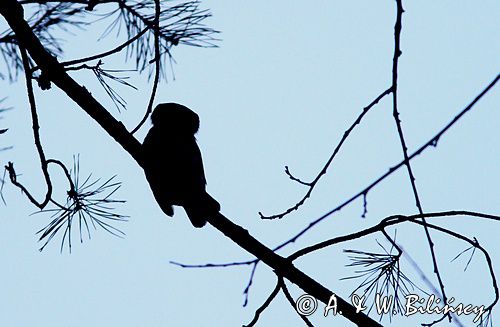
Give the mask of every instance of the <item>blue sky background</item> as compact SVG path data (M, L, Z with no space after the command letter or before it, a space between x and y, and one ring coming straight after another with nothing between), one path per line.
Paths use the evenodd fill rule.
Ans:
M197 138L203 154L209 192L221 203L222 213L272 248L373 181L403 157L388 97L370 112L348 141L305 205L299 211L279 221L260 221L258 211L273 215L293 205L307 191L282 173L286 164L294 174L306 180L312 179L325 163L342 135L365 106L391 84L395 1L232 1L203 1L215 16L206 23L222 32L218 49L175 48L175 80L161 85L156 102L180 102L199 113L202 126ZM116 197L128 201L117 210L130 216L128 223L117 224L126 234L125 239L115 238L101 230L93 232L91 241L74 242L72 253L60 252L58 239L40 253L35 232L50 222L48 214L29 215L37 210L9 183L3 188L7 206L0 206L0 326L208 326L237 326L250 322L255 310L274 288L275 279L271 270L259 264L250 294L248 307L242 307L244 291L251 267L216 269L183 269L169 264L169 260L191 263L226 262L252 258L212 227L194 230L180 208L173 219L164 216L154 200L140 168L98 125L56 88L46 92L36 89L42 140L47 157L58 158L71 167L73 155L80 154L81 174L107 178L115 174L123 184ZM500 12L498 1L405 1L399 77L399 106L408 148L413 152L442 128L495 77L499 69L498 19ZM441 139L437 148L432 148L412 162L424 211L460 209L498 214L500 98L497 86ZM400 170L368 194L368 216L363 220L361 199L325 221L280 254L286 255L299 248L376 224L380 219L393 214L417 213L406 171ZM32 136L23 78L14 85L2 80L2 96L15 109L5 113L0 127L10 127L1 144L15 147L0 154L2 164L13 160L22 181L41 199L45 191ZM448 295L466 303L489 304L494 295L483 258L477 253L465 274L466 256L450 264L450 260L469 245L433 233ZM356 284L338 280L353 273L343 248L380 252L376 240L384 242L382 235L324 250L297 261L296 266L343 297L347 297ZM142 116L150 96L146 76L131 78L138 91L117 87L128 103L127 110L119 114L89 72L71 74L131 130ZM440 219L438 223L470 237L477 237L498 265L497 224L466 217ZM86 34L66 35L66 60L97 52L118 44L113 35L95 44L106 24L94 23ZM409 226L398 228L398 239L434 283L427 244L422 229ZM303 324L281 294L261 317L259 326L299 326ZM345 319L324 318L319 312L310 317L315 326L346 326ZM51 169L59 199L64 199L66 184L58 169ZM428 289L408 261L402 260L402 268L419 286ZM120 55L104 60L106 69L130 67ZM304 292L290 285L294 299ZM149 125L136 133L141 142ZM411 322L432 321L432 317L419 317ZM471 325L469 318L460 318L465 326Z

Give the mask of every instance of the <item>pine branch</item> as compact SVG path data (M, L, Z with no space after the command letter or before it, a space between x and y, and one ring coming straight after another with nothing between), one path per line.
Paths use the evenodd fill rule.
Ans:
M51 81L62 90L97 122L112 137L142 166L141 147L140 143L125 129L123 125L114 119L99 102L95 100L85 88L77 84L66 72L61 64L52 56L45 49L24 19L21 5L15 0L4 0L3 6L0 6L0 14L4 16L10 26L15 33L18 40L28 51L35 62L49 76ZM209 218L209 223L237 244L254 255L275 270L277 274L296 284L306 292L314 296L326 304L333 293L297 268L288 260L280 256L251 236L247 230L233 223L221 214ZM344 300L338 297L338 308L343 312L343 316L359 326L379 326L381 325L361 312L357 313L355 308Z

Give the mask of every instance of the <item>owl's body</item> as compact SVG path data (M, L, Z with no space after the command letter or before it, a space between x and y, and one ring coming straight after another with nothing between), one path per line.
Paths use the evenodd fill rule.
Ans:
M197 131L199 126L199 119L196 113L181 105L172 103L158 105L152 115L153 126L148 133L143 143L144 165L145 174L155 198L166 215L173 216L173 205L183 206L194 227L203 227L206 222L206 217L219 211L220 207L217 201L212 198L205 190L206 182L201 154L194 135Z

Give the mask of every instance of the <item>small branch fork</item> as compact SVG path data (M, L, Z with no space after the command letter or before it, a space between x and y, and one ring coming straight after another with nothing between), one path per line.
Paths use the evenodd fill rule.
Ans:
M429 228L465 242L469 244L471 248L479 250L484 256L491 279L494 296L494 300L485 308L485 312L491 312L492 308L497 304L500 296L497 279L493 269L493 264L489 253L479 243L476 238L472 239L451 230L432 224L423 222L421 218L436 219L440 219L467 216L487 220L500 221L500 216L468 211L444 211L406 216L404 215L395 215L384 218L378 224L360 231L326 240L299 250L285 258L291 263L299 258L316 251L324 249L331 246L362 238L377 233L381 233L398 253L392 257L399 272L399 260L403 252L401 248L387 232L387 228L408 223L415 224L421 226L427 224ZM257 322L260 316L276 297L280 290L287 294L283 280L279 273L275 271L278 277L277 285L265 301L256 311L253 319L247 326L254 326ZM228 263L194 265L190 265L174 262L170 262L183 268L219 268L248 265L253 265L251 277L252 280L256 265L261 261L259 259L245 261ZM396 285L393 285L395 294L402 291L398 288L402 288L403 293L409 289L405 286L401 287L400 284L409 281L403 273L398 273L401 279ZM287 298L295 309L295 303L288 292ZM245 290L246 293L251 283L250 281ZM379 278L385 276L381 274ZM425 324L428 326L433 324Z
M490 313L494 306L498 303L499 297L499 292L497 280L494 272L491 258L488 252L479 243L476 238L472 239L446 228L441 227L421 220L425 218L448 218L460 216L467 216L496 221L500 221L500 216L468 211L446 211L431 213L419 214L408 216L400 215L396 215L384 218L376 225L357 232L323 241L314 245L301 249L290 255L287 258L293 261L303 256L330 246L361 238L376 233L381 232L392 245L398 250L398 259L403 252L387 233L386 228L393 226L400 225L404 223L412 223L422 226L426 225L430 228L470 244L471 248L480 250L484 255L492 282L493 291L495 296L493 301L484 310ZM428 324L423 324L426 326L431 326L444 319L442 318Z
M305 182L291 174L288 166L285 166L285 172L290 179L302 185L308 186L308 190L301 200L294 205L283 212L278 214L268 216L264 215L260 212L259 213L261 219L280 219L301 207L310 196L316 185L323 175L325 175L329 167L338 153L342 146L356 126L359 125L363 118L368 112L371 109L385 97L392 92L392 88L389 88L376 97L369 105L365 107L349 128L345 131L343 136L330 157L324 166L312 182Z
M404 160L389 168L388 171L376 179L363 189L345 201L316 219L308 223L308 225L296 234L273 249L276 251L296 241L301 237L318 224L335 213L339 211L357 199L362 196L366 196L367 193L384 180L405 165L405 161ZM500 73L462 110L444 127L424 144L408 157L410 161L421 154L430 147L436 147L442 136L453 126L468 112L473 109L476 104L491 90L492 90L500 78Z
M62 251L65 240L68 240L69 249L71 253L71 227L75 216L78 220L80 228L80 241L83 242L82 233L82 222L85 226L90 239L89 221L96 229L98 225L112 234L120 237L124 233L103 220L125 221L126 216L113 213L109 204L122 202L124 201L110 199L113 194L120 187L120 183L111 183L113 177L99 186L95 185L99 180L89 182L90 176L79 186L78 167L75 161L74 182L68 169L61 161L54 159L47 159L42 146L40 135L40 127L33 88L32 77L30 62L26 49L20 44L19 48L23 63L26 81L26 85L31 114L33 135L47 189L44 199L40 202L30 193L26 187L17 180L17 175L12 162L5 166L12 184L20 189L24 193L31 203L43 212L53 212L52 222L36 234L41 234L40 241L45 240L45 244L40 248L41 252L60 230L64 230L61 246ZM68 197L66 205L62 205L52 198L53 187L48 167L51 163L61 168L69 184ZM49 203L55 204L56 209L46 209ZM104 192L109 192L104 197L95 198ZM90 67L81 68L98 69Z
M281 290L285 297L290 304L293 309L303 321L307 325L305 326L314 327L312 323L308 320L306 316L299 313L296 309L296 303L290 293L286 284L282 276L277 275L277 282L275 287L271 293L261 306L256 310L253 318L247 325L243 325L243 327L252 327L256 325L261 315L270 305Z

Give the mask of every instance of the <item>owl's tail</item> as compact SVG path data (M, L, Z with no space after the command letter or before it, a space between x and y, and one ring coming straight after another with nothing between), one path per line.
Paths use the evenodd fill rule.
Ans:
M199 228L203 227L207 222L206 218L219 212L220 210L220 204L213 198L209 194L205 192L201 199L196 204L184 206L185 211L191 222L194 227Z

